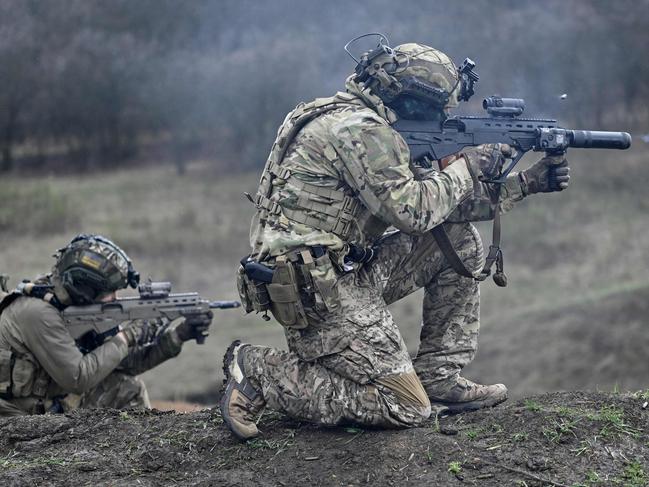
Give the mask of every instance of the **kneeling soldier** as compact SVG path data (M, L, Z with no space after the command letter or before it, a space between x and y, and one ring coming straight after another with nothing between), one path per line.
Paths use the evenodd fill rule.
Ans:
M508 397L503 384L480 385L462 377L460 372L475 356L479 326L479 291L476 279L459 275L431 231L442 224L460 261L476 276L482 267L483 245L472 221L493 219L496 207L505 212L529 194L566 189L570 172L563 158L545 157L529 169L508 177L496 199L482 177L512 153L506 145L479 146L456 157L452 164L440 163L438 171L414 166L406 141L390 126L397 120L443 120L457 103L462 84L458 70L446 54L425 45L406 44L379 55L347 80L346 92L300 105L285 118L262 174L251 231L252 254L239 270L239 290L248 311L270 311L285 328L289 351L235 342L225 356L227 383L221 405L224 420L236 436L244 440L258 434L254 419L264 405L300 419L331 425L346 423L392 427L417 426L431 414L431 405L460 412L498 405ZM423 319L419 352L413 362L387 306L424 287ZM549 184L549 172L554 164L559 188ZM440 107L433 95L443 92L448 103Z

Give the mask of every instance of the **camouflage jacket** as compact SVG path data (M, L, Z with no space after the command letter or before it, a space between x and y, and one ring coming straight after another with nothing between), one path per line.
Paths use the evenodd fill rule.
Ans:
M483 220L493 218L495 205L486 184L474 184L463 157L441 171L420 171L412 165L408 146L400 135L389 126L396 120L396 115L362 85L354 82L351 77L346 81L347 92L337 94L329 99L319 99L307 105L301 104L287 116L281 127L260 181L260 193L256 201L259 210L252 223L250 236L253 257L261 260L283 254L296 247L322 245L344 254L345 244L371 245L390 225L408 234L421 234L446 221L456 222ZM321 221L329 210L338 203L336 192L356 201L357 207L352 219L354 225L342 234L310 223ZM502 187L499 203L502 211L506 211L523 197L517 175L513 173ZM278 161L278 147L286 142L288 127L297 120L300 113L317 110L329 104L329 109L318 115L299 129ZM305 202L305 187L310 188L311 198Z

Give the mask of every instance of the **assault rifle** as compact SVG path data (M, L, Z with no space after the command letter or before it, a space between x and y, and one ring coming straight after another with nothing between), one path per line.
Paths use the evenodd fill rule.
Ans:
M540 118L520 118L526 106L523 99L492 96L484 99L483 106L489 116L456 116L440 121L399 120L391 126L399 132L409 146L412 160L424 166L431 166L426 161L439 160L456 153L466 147L495 143L506 143L516 150L516 155L508 165L502 168L499 176L485 182L502 183L527 151L544 151L550 154L562 154L569 148L628 149L631 144L631 136L625 132L616 132L581 130L571 130L558 127L557 120Z
M402 135L409 147L412 161L423 167L431 167L431 161L439 160L439 170L444 169L443 159L467 147L485 144L502 143L510 145L515 151L512 161L500 167L498 175L482 181L496 184L497 191L527 151L544 151L548 154L562 154L569 148L628 149L632 143L629 133L582 130L571 130L558 127L555 119L531 118L520 118L526 106L523 99L492 96L483 100L483 107L489 116L457 116L439 121L399 120L391 126ZM492 265L496 263L496 271L493 277L497 285L502 287L508 285L503 269L503 256L500 247L501 228L499 207L495 208L492 242L482 270L477 278L466 268L454 249L443 227L439 226L433 229L433 234L439 246L455 271L461 275L475 278L481 281L491 274ZM550 186L559 190L554 167L550 167ZM470 71L475 64L466 60L461 70Z
M208 301L202 298L195 292L171 294L171 282L153 282L149 281L138 285L139 296L120 298L110 302L80 306L70 306L65 308L62 313L67 328L81 350L85 352L90 351L102 344L104 340L117 334L122 323L132 320L153 320L161 318L171 321L177 318L206 313L211 309L221 309L236 308L240 306L239 301ZM199 335L195 337L197 343L202 344L205 340L205 335Z

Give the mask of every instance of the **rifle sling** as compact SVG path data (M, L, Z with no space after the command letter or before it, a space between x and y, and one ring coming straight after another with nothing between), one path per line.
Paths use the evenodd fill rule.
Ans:
M492 243L489 248L489 252L481 271L475 274L467 268L455 250L451 241L443 225L439 225L433 228L431 232L442 252L453 270L460 275L480 281L484 281L490 274L494 263L497 263L496 273L494 275L494 280L498 286L502 287L506 286L507 281L503 271L503 263L502 250L500 249L501 233L501 224L499 198L500 194L500 189L497 190L496 201L492 233Z

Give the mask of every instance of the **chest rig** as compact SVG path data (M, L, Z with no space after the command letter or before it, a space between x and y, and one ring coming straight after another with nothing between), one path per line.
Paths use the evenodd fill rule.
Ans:
M338 189L331 189L304 182L293 176L290 169L282 165L285 156L290 146L302 128L321 115L339 109L352 106L365 107L363 103L354 96L346 93L339 93L333 97L321 98L306 104L301 104L288 115L280 128L263 172L254 202L258 210L260 224L276 219L281 215L294 222L307 225L313 228L334 234L346 243L356 239L371 240L381 235L388 226L372 215L347 185ZM300 192L296 203L297 209L283 207L272 198L274 185L278 180L289 181ZM333 164L339 172L345 171L343 164Z
M32 397L36 401L32 412L40 414L44 412L43 400L45 399L51 382L51 378L37 360L32 353L20 353L12 349L0 349L0 399L8 400ZM32 283L33 282L22 282L14 291L4 294L0 300L0 315L12 302L21 297L28 297L41 299L61 311L64 307L52 292L52 286Z

